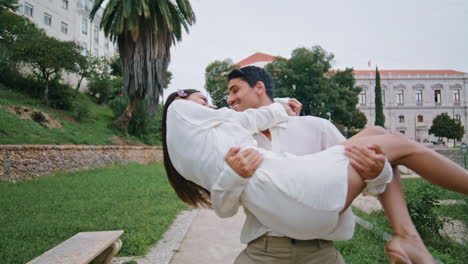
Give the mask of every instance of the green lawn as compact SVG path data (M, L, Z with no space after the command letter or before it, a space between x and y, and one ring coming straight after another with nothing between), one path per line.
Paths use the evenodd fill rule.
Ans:
M381 237L373 232L362 227L358 225L356 225L355 233L352 240L346 241L340 241L334 243L339 252L343 255L347 264L367 264L388 263L384 252L384 248L386 243Z
M468 259L468 245L461 245L447 238L436 237L438 238L430 238L425 241L425 244L434 256L446 264L454 264L465 263L466 259ZM455 219L460 220L468 226L468 197L465 195L457 193L436 187L439 191L441 200L460 200L465 202L464 204L450 205L437 207L435 211L438 215ZM369 215L355 208L352 208L356 215L373 224L383 230L391 234L392 232L391 228L382 210ZM410 192L417 189L419 186L423 186L428 183L425 180L416 178L417 179L403 179L403 184L405 192Z
M24 263L30 260L79 232L123 229L125 233L122 237L123 245L119 256L131 256L144 255L146 251L160 239L179 211L187 208L176 196L167 180L162 164L157 163L148 165L131 164L109 168L66 173L13 184L0 182L0 246L0 263Z
M115 136L115 131L109 127L112 121L113 115L112 111L108 107L95 104L92 98L87 95L81 93L77 94L75 101L79 104L85 104L89 107L91 118L82 120L81 122L74 121L75 114L71 111L59 110L44 107L40 105L41 99L33 98L9 89L0 83L0 144L82 144L103 145L114 144L110 138ZM33 121L20 118L6 109L7 105L19 105L37 109L48 113L59 119L63 125L63 129L52 129L46 128ZM134 141L142 141L135 137L129 138Z

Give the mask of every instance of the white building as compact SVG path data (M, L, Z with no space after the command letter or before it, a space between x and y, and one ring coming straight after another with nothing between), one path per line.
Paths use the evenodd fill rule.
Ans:
M18 0L19 7L17 13L25 16L31 19L39 28L43 28L48 35L64 41L76 41L82 48L82 53L84 56L88 52L94 56L101 56L110 57L115 53L116 49L114 45L109 39L105 37L103 31L100 31L99 26L102 14L102 8L97 14L93 22L89 19L89 14L91 10L93 1L87 0Z
M451 70L380 70L381 79L382 97L384 106L385 128L392 132L400 132L417 141L424 142L437 141L436 137L428 133L434 117L444 112L448 113L453 118L458 119L465 128L465 135L462 141L468 143L468 73ZM364 89L359 96L358 108L367 116L367 126L372 126L375 121L375 70L355 70L354 73L356 84ZM236 63L241 67L252 65L263 67L270 62L274 61L275 57L264 53L256 53Z
M381 78L382 97L385 119L385 127L390 131L403 133L417 141L422 142L437 141L436 137L428 134L433 118L440 113L446 112L453 118L458 119L465 128L465 135L462 141L468 142L468 73L451 70L379 70ZM374 124L375 118L375 70L358 70L354 72L357 86L364 88L359 97L359 103L358 107L366 116L368 120L367 126Z

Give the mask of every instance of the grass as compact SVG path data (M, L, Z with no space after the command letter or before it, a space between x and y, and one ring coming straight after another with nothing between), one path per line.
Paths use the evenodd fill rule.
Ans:
M425 243L432 255L446 264L454 264L465 263L466 259L468 259L468 245L462 245L455 242L448 238L437 236L425 238ZM453 219L461 220L467 227L468 219L468 196L439 188L440 200L461 200L465 202L464 204L449 205L437 207L435 210L436 214L445 217L449 217ZM388 233L392 234L392 229L383 212L384 211L378 211L369 215L355 208L353 208L354 213L358 216L371 223ZM417 189L420 186L427 184L425 180L416 178L403 179L404 192L410 192Z
M110 138L117 134L110 126L113 116L112 110L105 106L97 105L90 96L78 92L75 102L79 104L84 104L89 107L91 118L78 122L74 121L74 111L59 110L48 108L40 104L41 100L36 98L32 98L16 91L11 90L0 83L0 144L78 144L105 145L114 144ZM6 109L6 105L19 105L37 109L46 112L59 119L63 125L63 129L52 129L46 128L33 121L20 118ZM135 137L123 137L136 141L142 141Z
M157 163L148 165L132 164L110 168L64 173L29 181L14 183L8 183L0 182L0 234L0 263L24 263L41 254L79 232L89 231L117 230L122 229L126 233L121 237L123 244L119 256L133 256L144 255L151 245L155 244L170 225L179 211L187 208L177 197L167 181L162 164Z
M353 239L348 241L340 241L333 243L338 250L343 256L347 264L368 264L387 263L386 258L384 253L384 249L386 242L373 232L362 227L357 224Z

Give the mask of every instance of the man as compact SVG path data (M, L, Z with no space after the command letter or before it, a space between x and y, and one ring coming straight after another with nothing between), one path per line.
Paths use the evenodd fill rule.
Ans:
M331 240L346 240L352 237L354 230L354 217L350 209L341 215L337 228L330 234L320 239L301 241L285 237L262 225L251 212L245 209L247 217L241 233L241 241L249 245L237 258L235 264L253 263L344 263L343 258L333 246ZM278 125L266 131L256 134L255 137L260 147L276 152L287 152L298 155L312 154L323 150L334 145L341 144L345 139L337 129L328 120L310 116L304 117L291 117L289 121ZM231 72L228 77L229 81L228 88L229 96L227 100L234 110L239 111L268 105L273 102L273 81L268 72L261 68L253 66L248 66ZM377 176L382 171L386 157L377 146L371 146L370 149L354 148L346 154L350 157L350 162L361 175ZM255 160L261 159L261 154L251 149L240 153L238 148L230 151L225 160L241 177L248 177L252 175L256 168L249 165L256 163ZM300 103L292 99L289 104L294 112L300 110Z

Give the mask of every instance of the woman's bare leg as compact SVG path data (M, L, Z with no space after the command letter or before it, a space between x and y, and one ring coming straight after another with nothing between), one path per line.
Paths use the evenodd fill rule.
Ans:
M411 140L405 136L399 133L393 133L384 135L360 137L353 137L344 142L345 146L355 145L363 147L373 144L380 146L386 154L389 161L394 165L403 165L408 167L430 182L446 189L466 194L468 194L468 172L462 167L443 156Z
M386 246L386 250L392 254L396 254L403 257L403 259L409 259L416 263L434 263L432 256L425 246L423 241L420 237L410 217L405 198L399 171L396 165L393 169L393 178L392 182L388 184L385 192L379 195L379 200L392 227L393 231L393 237ZM353 137L354 138L382 135L388 134L389 133L380 127L369 127Z

